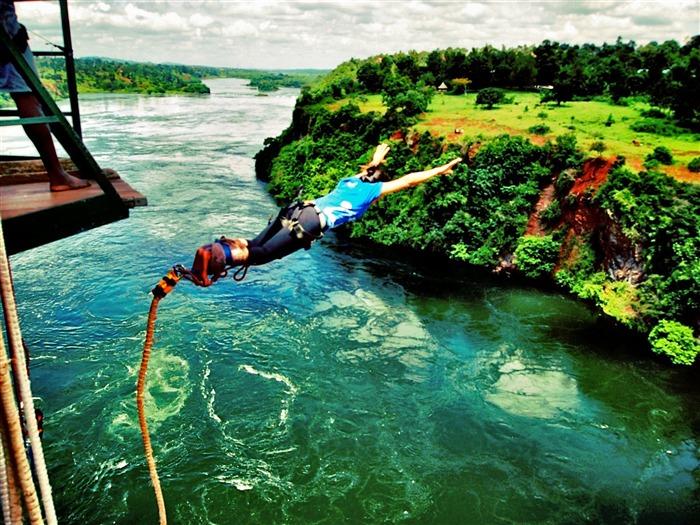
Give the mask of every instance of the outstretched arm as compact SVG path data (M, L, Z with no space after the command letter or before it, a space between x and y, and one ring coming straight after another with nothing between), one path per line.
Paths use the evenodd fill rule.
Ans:
M386 144L379 144L376 149L373 156L372 161L368 164L368 168L372 166L377 167L381 164L385 162L385 158L391 148Z
M427 170L408 174L400 178L383 183L380 196L396 192L422 183L438 175L451 174L453 167L463 160L460 158L456 158L447 164Z

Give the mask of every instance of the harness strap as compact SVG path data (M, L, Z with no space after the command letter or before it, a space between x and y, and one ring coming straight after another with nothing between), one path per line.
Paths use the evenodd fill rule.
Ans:
M295 203L282 210L280 214L280 220L283 226L288 229L301 241L305 242L305 249L309 249L314 241L322 238L327 227L325 216L320 208L316 205L315 201L308 200ZM321 231L318 235L308 232L302 225L299 220L300 216L304 209L312 206L318 215L321 226ZM288 219L286 216L290 210L294 210Z

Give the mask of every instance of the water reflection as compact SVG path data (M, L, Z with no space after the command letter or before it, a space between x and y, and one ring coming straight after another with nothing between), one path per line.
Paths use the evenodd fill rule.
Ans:
M520 416L549 419L575 413L580 407L580 400L576 380L561 371L530 369L517 358L508 362L499 368L500 376L490 391L486 394L485 399L489 402L512 414Z

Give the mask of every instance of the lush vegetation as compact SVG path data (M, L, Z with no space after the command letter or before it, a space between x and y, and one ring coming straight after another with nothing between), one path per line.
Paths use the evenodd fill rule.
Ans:
M76 60L76 79L80 92L127 92L153 94L180 93L207 94L210 90L201 82L202 70L191 66L169 65L164 65L130 62L120 62L94 58ZM44 70L41 74L43 79L56 81L57 85L65 78L64 67L61 59L42 60L41 64Z
M352 60L337 68L345 74L313 91L318 98L347 96L352 93L380 93L399 84L416 87L435 87L444 82L453 93L462 93L467 89L477 92L487 88L492 97L495 88L515 90L544 89L544 101L564 102L606 96L615 104L626 104L631 97L643 96L656 106L672 113L679 125L700 131L700 86L696 80L700 72L700 35L681 46L673 40L659 44L654 42L641 46L620 39L613 45L596 46L591 44L581 46L545 41L541 45L499 50L490 46L469 51L456 49L438 50L428 53L409 53L363 60ZM665 116L664 112L649 117Z
M140 63L98 58L81 58L75 60L76 78L79 93L107 92L153 94L209 94L209 89L202 81L207 78L239 78L249 80L251 86L262 92L274 91L282 87L300 88L317 79L319 75L326 72L315 70L270 71L231 68L223 68L169 64ZM55 98L64 98L68 96L65 62L62 58L36 57L37 64L43 84ZM0 105L12 105L8 97L4 97L4 103L0 99Z
M356 172L360 164L368 161L378 141L391 141L392 149L387 168L395 177L444 162L458 154L466 159L451 176L434 179L412 190L389 196L374 206L363 219L343 231L374 242L434 252L474 265L554 283L599 307L622 324L650 335L650 347L676 363L691 364L700 350L697 338L700 322L700 186L676 181L659 170L674 161L673 140L699 132L700 98L684 80L700 73L700 41L697 37L683 47L674 42L641 46L619 41L613 46L572 46L547 42L532 48L455 50L400 54L346 62L311 88L304 89L298 100L291 125L278 137L269 139L255 160L259 177L270 182L269 190L281 200L293 200L301 183L308 198L329 192L340 178ZM472 133L450 127L438 134L426 121L451 103L460 106L451 112L487 111L493 121L500 118L499 105L514 104L520 94L535 99L517 108L521 119L526 112L540 122L522 124L521 133ZM662 141L651 149L640 172L629 167L615 145L602 134L641 120L664 122L666 134L650 133L649 142ZM553 103L548 112L565 111L568 104L586 104L586 98L600 110L600 135L587 136L585 145L579 143L576 130L585 114L579 106L576 117L561 129L536 107ZM623 125L617 109L644 102L647 113ZM595 183L588 181L590 174L604 168L607 174ZM534 212L547 194L552 199L544 209ZM435 90L442 81L449 87L446 95ZM464 102L468 91L472 99L469 109ZM602 155L617 157L612 166ZM550 86L537 92L536 84Z

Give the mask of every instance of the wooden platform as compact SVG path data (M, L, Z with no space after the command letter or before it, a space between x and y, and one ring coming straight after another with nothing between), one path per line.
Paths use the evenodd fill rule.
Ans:
M128 209L147 205L146 197L129 186L115 170L103 169L121 199L120 203L108 197L94 181L88 187L70 191L56 193L49 191L48 178L41 162L35 159L0 161L0 211L7 250L11 254L38 246L96 227L128 217ZM76 176L75 166L68 160L61 160L65 170Z

